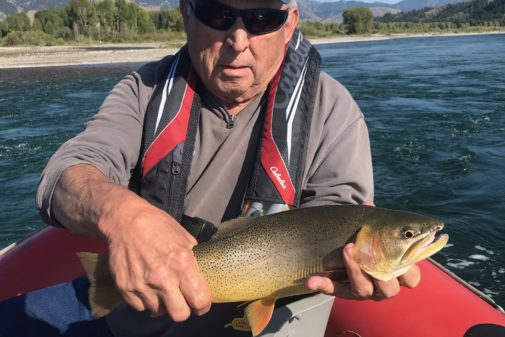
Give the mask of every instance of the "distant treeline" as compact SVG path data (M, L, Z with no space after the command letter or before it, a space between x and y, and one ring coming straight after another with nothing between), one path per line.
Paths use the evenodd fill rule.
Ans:
M178 9L151 11L147 11L135 4L124 0L104 0L97 2L90 0L72 0L66 7L62 8L40 10L36 12L32 23L26 13L18 13L8 17L0 23L0 36L3 40L3 45L28 44L42 44L47 45L64 43L70 41L80 41L85 40L111 42L134 41L138 40L147 41L158 41L172 38L181 41L184 37L184 30L182 17Z
M442 7L421 9L393 15L388 14L376 20L384 23L400 23L398 22L417 24L445 24L452 27L479 26L483 27L496 26L505 26L505 0L471 0L473 1L450 4Z
M181 44L185 37L182 17L178 9L147 11L135 4L124 0L71 0L70 4L63 8L39 10L32 20L24 13L17 13L0 22L0 44L9 46L21 44L36 45L48 45L63 44L77 41L110 42L162 41L169 43ZM370 9L365 7L350 8L343 13L344 23L326 23L310 21L301 21L298 26L306 36L314 38L350 34L364 34L419 33L465 31L483 31L505 28L505 0L473 0L469 2L458 3L431 9L418 10L394 15L387 15L381 18L374 18Z

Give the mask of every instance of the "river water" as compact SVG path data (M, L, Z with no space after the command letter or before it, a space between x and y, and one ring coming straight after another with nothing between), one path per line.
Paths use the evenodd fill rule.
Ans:
M376 187L376 202L378 206L417 212L442 219L450 236L450 245L434 258L493 298L499 305L505 306L505 70L502 59L505 54L505 34L471 36L409 38L381 41L318 45L323 61L323 69L344 84L356 99L365 114L371 137ZM0 173L0 248L22 238L43 226L34 207L34 196L40 173L49 157L61 143L81 130L85 121L94 113L114 83L139 64L0 70Z

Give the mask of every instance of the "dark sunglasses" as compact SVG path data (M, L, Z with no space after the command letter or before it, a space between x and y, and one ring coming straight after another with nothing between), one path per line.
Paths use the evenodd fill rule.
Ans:
M269 8L237 9L226 5L216 1L208 0L199 0L194 7L190 0L190 7L197 19L207 26L214 29L223 31L231 28L234 24L237 18L241 17L244 23L245 28L250 34L259 35L266 34L278 30L286 21L288 17L288 10L284 10Z

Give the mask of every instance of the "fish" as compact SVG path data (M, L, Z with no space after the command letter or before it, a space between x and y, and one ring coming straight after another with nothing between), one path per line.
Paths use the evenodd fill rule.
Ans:
M305 284L309 276L316 275L325 275L329 277L345 274L342 252L343 246L349 242L354 242L352 256L363 271L379 280L388 281L401 275L416 263L436 253L446 245L449 238L447 234L436 235L445 227L443 222L421 214L362 205L328 205L294 209L257 218L241 217L222 223L212 240L197 245L192 249L201 271L210 286L212 303L240 302L249 303L244 310L244 317L235 319L231 326L241 329L250 329L254 337L260 334L269 323L277 300L286 297L312 293ZM94 253L83 252L78 254L90 282L89 297L93 315L99 317L108 313L122 301L111 277L106 256L100 256Z

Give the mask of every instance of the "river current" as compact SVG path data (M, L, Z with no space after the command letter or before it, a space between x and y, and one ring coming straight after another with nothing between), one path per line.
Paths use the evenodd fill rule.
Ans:
M323 60L323 69L345 85L360 105L369 127L373 154L377 205L421 213L442 219L446 224L444 231L450 235L450 244L434 258L505 307L505 68L502 59L505 54L505 35L480 35L446 37L408 38L379 41L317 45ZM60 144L81 130L85 121L93 115L114 83L139 64L16 69L0 69L0 215L0 248L24 237L43 226L34 207L34 197L40 174L50 156Z

